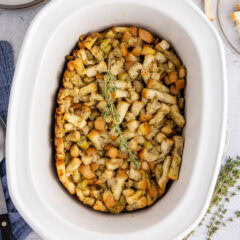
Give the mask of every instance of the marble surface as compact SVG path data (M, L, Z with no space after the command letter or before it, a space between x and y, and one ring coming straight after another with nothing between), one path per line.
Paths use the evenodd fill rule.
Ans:
M215 20L213 24L218 30L224 42L227 63L228 79L228 136L226 146L226 156L235 156L240 153L239 143L240 137L240 56L233 50L229 46L224 39L222 35L217 21ZM15 61L17 61L18 55L26 32L29 25L34 17L42 7L44 4L32 8L12 11L0 9L0 39L9 41L13 45L15 57ZM229 223L227 227L220 230L213 239L218 240L240 240L240 218L232 223ZM196 240L201 240L206 239L206 232L202 229L197 229L195 234L189 239ZM231 202L229 206L232 210L237 209L239 210L238 206L240 206L240 197L236 196ZM33 240L41 239L34 233L27 238ZM201 8L203 8L202 4L203 0L192 0ZM214 0L214 7L216 11L216 0Z

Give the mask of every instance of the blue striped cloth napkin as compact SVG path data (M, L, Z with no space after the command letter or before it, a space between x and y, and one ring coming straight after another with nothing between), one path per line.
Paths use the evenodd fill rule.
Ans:
M4 41L0 41L0 115L6 123L7 117L7 113L9 97L11 86L14 70L14 66L13 51L11 46L8 42ZM1 163L0 168L0 172L2 180L3 188L6 201L9 215L9 219L11 224L11 228L13 233L13 238L16 240L24 240L27 236L32 230L23 219L19 214L13 204L9 195L7 184L6 172L5 159ZM0 235L0 240L1 240L1 233Z

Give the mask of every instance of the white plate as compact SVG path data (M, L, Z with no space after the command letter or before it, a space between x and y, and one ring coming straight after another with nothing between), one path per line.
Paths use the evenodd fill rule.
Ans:
M16 69L11 93L7 128L7 172L10 195L16 207L32 228L46 240L73 240L77 239L98 240L160 240L181 239L198 224L208 207L220 167L225 138L227 96L225 59L223 46L219 36L204 14L189 0L88 0L53 0L43 8L33 21L25 38ZM173 183L166 195L151 208L133 213L122 214L117 216L98 213L84 206L77 200L69 195L59 182L55 171L52 143L52 131L55 102L64 63L64 56L69 54L81 34L106 28L113 25L127 25L125 24L140 25L170 41L186 66L188 71L186 94L186 115L187 123L185 129L186 138L182 165L179 180Z
M44 0L0 0L0 8L6 8L13 9L29 7L34 5Z
M218 19L223 33L231 47L240 54L240 30L238 29L237 28L236 23L233 21L232 20L231 13L236 11L236 6L240 1L238 0L219 0L218 3Z

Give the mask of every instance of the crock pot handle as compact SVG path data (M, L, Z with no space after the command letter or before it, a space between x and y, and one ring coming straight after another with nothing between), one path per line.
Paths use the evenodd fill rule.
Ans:
M4 214L0 215L0 226L2 238L2 240L13 240L12 236L10 223L9 221L8 214Z

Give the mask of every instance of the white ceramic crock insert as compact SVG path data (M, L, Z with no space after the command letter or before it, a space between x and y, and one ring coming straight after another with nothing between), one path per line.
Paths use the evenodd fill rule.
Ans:
M200 11L190 0L100 0L70 0L53 0L45 7L40 12L31 25L26 36L18 61L12 89L9 110L7 136L7 171L10 194L18 210L34 230L45 239L66 240L82 239L93 240L145 240L159 240L180 239L197 224L207 208L214 186L219 168L224 144L226 123L226 80L225 62L222 44L219 37L204 15ZM187 124L185 128L185 135L186 139L180 176L179 180L173 184L165 196L152 207L148 209L134 213L122 214L117 216L99 213L85 207L69 195L57 180L53 161L52 142L50 141L56 92L59 85L65 56L71 51L81 34L101 30L114 25L130 25L128 24L141 26L170 41L186 66L188 71L186 94L186 114Z

